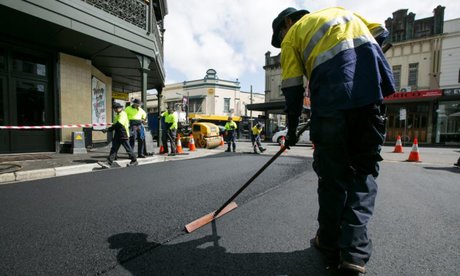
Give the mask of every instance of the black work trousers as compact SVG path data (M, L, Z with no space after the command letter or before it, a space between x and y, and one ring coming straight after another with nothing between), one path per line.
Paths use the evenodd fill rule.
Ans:
M108 164L112 164L115 158L120 147L121 146L123 146L128 154L128 155L132 162L134 162L137 160L135 156L129 143L128 139L122 139L116 136L115 136L113 140L112 141L112 145L108 159Z
M171 148L171 153L176 153L176 130L166 129L168 130L164 130L162 134L162 141L164 149L164 150L167 154L168 150L168 141L169 141Z
M318 176L318 188L319 210L318 216L319 228L317 233L321 246L337 252L341 260L360 265L364 265L369 260L372 250L372 243L368 236L367 227L369 221L373 214L377 188L376 178L379 172L378 162L382 160L380 152L385 136L385 121L377 104L365 107L343 111L335 111L326 116L315 116L314 111L311 120L311 138L315 146L313 167Z

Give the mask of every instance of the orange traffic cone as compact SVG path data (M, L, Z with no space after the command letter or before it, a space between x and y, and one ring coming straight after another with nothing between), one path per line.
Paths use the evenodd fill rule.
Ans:
M403 149L401 140L401 136L399 135L398 134L396 143L393 153L403 153Z
M188 145L189 151L195 151L196 149L193 136L191 133L189 137L189 141Z
M222 133L221 138L220 146L224 146L225 144L223 135Z
M285 145L285 138L286 137L282 136L281 137L280 143L281 141L280 145L280 149L282 149ZM286 149L283 153L287 154L287 153Z
M162 142L160 138L160 143L159 154L166 154L167 152L166 153Z
M415 138L413 144L412 149L409 156L408 160L405 161L412 162L421 162L419 154L418 146L418 142L417 138Z
M180 134L177 134L176 142L176 146L177 150L176 150L178 154L183 153L183 151L181 141Z

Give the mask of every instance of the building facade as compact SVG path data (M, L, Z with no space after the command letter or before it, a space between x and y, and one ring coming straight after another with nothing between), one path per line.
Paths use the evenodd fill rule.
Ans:
M394 12L392 16L384 22L390 33L388 41L394 46L385 54L392 68L396 83L397 92L384 100L388 110L387 133L387 142L394 143L399 135L405 143L412 143L415 137L422 144L460 144L460 19L451 20L444 22L444 6L438 6L434 8L432 17L415 19L415 13L409 13L407 9L402 9ZM284 98L280 89L281 81L280 55L271 56L271 52L267 52L265 64L266 88L266 99L264 104L255 105L250 107L267 113L267 129L273 129L280 125L284 124L283 110L284 106ZM308 109L308 99L303 105Z
M248 107L253 110L263 111L265 113L266 137L271 138L274 133L286 126L286 118L284 110L285 106L285 99L281 89L281 71L280 54L271 57L271 52L268 51L265 55L265 63L264 67L265 73L265 102L261 104L253 104ZM309 119L310 102L308 96L308 82L304 77L305 94L303 107L304 107L301 117L302 121L305 121Z
M458 55L459 51L458 40L454 25L456 20L444 22L444 7L438 5L433 11L433 17L415 20L415 14L410 13L406 10L399 10L393 13L393 17L386 20L386 26L390 33L390 41L393 46L386 54L387 59L392 67L398 92L384 100L388 107L387 142L393 142L400 135L403 142L412 143L415 137L419 143L438 144L460 144L459 136L454 129L459 127L455 116L450 118L445 114L455 111L455 107L450 105L450 101L455 101L455 97L445 96L444 89L449 93L450 89L455 88L455 71L460 70L452 57Z
M435 143L446 144L451 144L460 145L460 18L444 22L444 32L442 44L440 86L442 90L442 95L439 99L438 106L436 110L437 114L435 139Z
M264 113L250 110L246 107L251 104L260 103L264 102L265 96L261 93L241 91L239 81L223 80L218 77L217 72L213 69L208 69L203 79L194 80L177 83L167 84L163 90L162 98L163 102L162 110L166 109L166 106L174 106L174 110L180 110L185 112L190 116L196 115L233 116L242 117L241 125L243 128L243 133L247 132L247 128L251 120L257 120ZM158 100L153 96L149 96L148 109L149 113L158 113Z
M40 127L52 125L85 124L107 123L112 121L112 101L117 98L128 100L128 92L141 91L142 97L146 99L146 90L155 88L161 91L164 86L163 47L164 17L167 13L167 0L67 0L45 1L23 0L2 0L0 4L0 19L4 27L0 29L0 126L31 126ZM82 129L63 129L9 130L0 128L0 153L43 152L64 151L71 145L71 133ZM99 131L91 134L93 142L104 142L108 138Z

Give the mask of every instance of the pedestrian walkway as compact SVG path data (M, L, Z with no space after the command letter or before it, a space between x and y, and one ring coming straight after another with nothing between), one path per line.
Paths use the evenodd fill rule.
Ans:
M55 153L45 153L29 154L28 158L20 158L21 155L17 155L16 158L8 158L13 161L0 162L0 184L7 184L22 181L47 178L89 172L102 169L97 163L99 161L106 161L110 150L110 145L102 147L94 148L83 154ZM138 158L139 165L176 160L188 159L201 157L222 152L219 148L215 149L200 149L190 152L186 148L183 154L179 154L175 156L159 155L157 147L154 147L151 141L147 146L148 152L153 152L154 154L145 158ZM121 149L118 154L118 158L114 163L114 167L125 167L130 161L127 154ZM35 158L31 155L40 156Z
M105 161L110 150L110 145L104 147L94 148L90 150L85 154L51 153L36 153L37 158L28 158L28 160L23 160L19 157L11 161L2 161L0 158L0 184L8 184L23 181L90 172L102 168L96 163L99 161ZM188 147L184 149L184 154L175 156L159 155L159 150L151 140L147 145L148 152L154 152L154 155L138 159L139 165L170 161L196 158L210 155L223 153L226 147L218 147L214 149L203 149L199 148L195 151L188 151ZM434 164L452 167L460 155L460 149L452 148L419 147L421 164ZM404 146L404 153L393 153L393 146L384 146L381 153L385 162L403 162L407 160L411 150L411 146ZM284 156L300 156L313 157L313 150L311 145L299 145L290 149ZM254 154L251 142L241 141L237 145L237 150L236 154ZM124 151L120 150L118 156L118 160L114 162L116 167L126 167L130 160ZM272 143L263 143L268 148L262 155L274 155L279 149L279 145Z

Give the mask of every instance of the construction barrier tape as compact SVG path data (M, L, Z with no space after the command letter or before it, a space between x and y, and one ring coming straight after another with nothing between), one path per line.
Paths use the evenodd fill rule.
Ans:
M94 124L76 124L62 125L58 125L38 126L0 126L0 129L47 129L51 129L70 128L78 128L85 127L104 126L108 126L113 125L110 123L98 123Z

